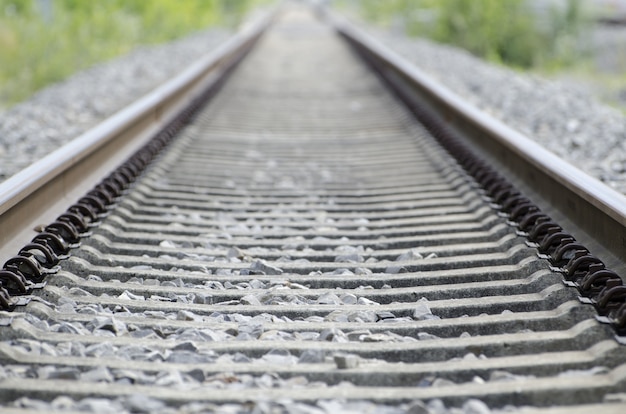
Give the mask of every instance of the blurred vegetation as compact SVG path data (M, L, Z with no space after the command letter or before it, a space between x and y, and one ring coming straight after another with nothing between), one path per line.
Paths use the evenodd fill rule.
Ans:
M560 7L555 3L525 0L344 0L336 2L355 9L369 20L398 29L410 35L427 37L439 42L451 44L465 49L478 56L514 67L552 69L568 66L584 58L584 30L586 23L585 14L580 0L566 0L560 3Z
M72 73L104 60L126 53L138 45L152 44L172 40L212 25L234 26L249 8L261 1L257 0L0 0L0 108L19 102L46 85L62 80Z

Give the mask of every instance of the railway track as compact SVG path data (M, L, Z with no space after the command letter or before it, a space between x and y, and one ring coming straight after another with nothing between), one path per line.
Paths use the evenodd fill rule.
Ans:
M211 102L195 105L181 116L154 97L142 106L146 135L163 125L155 140L139 139L132 149L146 145L115 171L106 160L101 168L109 174L75 204L30 241L22 242L21 222L5 231L25 247L13 251L2 272L0 403L6 412L50 411L139 412L451 412L484 413L501 410L529 412L622 412L626 408L625 289L617 272L623 259L612 235L586 235L585 224L561 211L540 193L556 191L556 184L535 191L516 167L530 161L509 162L512 171L498 170L467 155L473 150L488 160L494 156L479 146L458 143L461 125L469 126L470 143L484 119L470 125L468 113L446 111L448 122L442 128L439 113L427 109L406 87L410 77L354 29L334 17L326 24L301 9L283 11L224 83L215 73L228 72L271 20L267 18L214 55L186 79L200 84ZM614 222L614 233L623 234L618 198L603 194L595 201L570 182L560 196L577 206L597 205L592 222L600 228ZM349 43L386 77L410 109L359 59ZM15 196L38 206L42 190L32 191L40 176ZM137 129L130 118L101 136ZM93 162L88 157L65 166L65 187L77 164ZM509 179L534 194L532 202L516 192ZM15 222L24 201L4 207ZM576 239L560 219L573 223ZM37 211L24 221L44 220ZM506 146L500 129L499 154ZM56 205L74 195L69 189Z

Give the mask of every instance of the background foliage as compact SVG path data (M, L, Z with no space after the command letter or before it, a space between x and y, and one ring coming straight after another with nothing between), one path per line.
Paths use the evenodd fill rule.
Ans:
M584 43L584 32L585 20L580 0L567 0L557 3L522 0L344 0L342 3L358 10L365 17L378 23L395 26L408 34L428 37L436 41L462 47L479 56L494 61L522 68L540 67L547 68L568 65L581 58L581 43Z
M47 84L59 81L76 71L125 53L138 45L165 42L211 25L234 25L257 0L0 0L0 108L24 99Z

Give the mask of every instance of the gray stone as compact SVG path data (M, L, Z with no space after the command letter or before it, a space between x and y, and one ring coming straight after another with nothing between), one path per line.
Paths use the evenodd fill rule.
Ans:
M250 339L256 339L264 332L264 328L262 323L252 322L247 322L245 323L239 324L237 338L241 340L240 335L245 334L249 335Z
M173 347L172 350L177 351L181 351L198 352L198 348L196 344L190 341L187 341L180 343Z
M250 287L253 289L264 289L266 288L266 284L261 281L257 279L252 279L249 283Z
M80 376L81 381L92 382L113 382L114 378L109 369L103 366L101 366L82 373Z
M54 399L50 404L53 410L60 411L67 411L74 410L76 405L73 399L66 396L59 396Z
M364 259L362 255L356 253L353 253L349 254L339 255L335 257L334 261L338 263L360 263L364 262Z
M295 332L293 333L294 337L296 340L307 341L311 341L315 340L319 337L319 333L315 332L305 331L307 332Z
M115 347L109 342L102 342L90 345L85 348L85 355L98 358L99 357L106 357L115 355L116 351Z
M452 381L447 379L441 378L437 378L432 382L431 386L434 387L444 387L457 385Z
M346 354L336 354L338 355L333 355L333 359L338 369L350 369L355 368L359 366L360 359L358 355Z
M122 403L126 409L132 412L137 413L154 413L162 410L167 406L161 401L144 395L138 394L134 394L124 399Z
M245 255L239 248L235 247L232 247L227 251L226 256L229 258L235 258L242 259Z
M334 275L341 276L351 276L355 274L351 271L351 270L343 268L339 268L341 269L337 269L331 272L325 273L324 274Z
M376 311L377 320L391 320L396 318L396 317L392 312L386 311L378 311L377 313Z
M432 414L432 411L429 410L424 402L423 402L419 400L411 402L408 406L407 405L406 412L408 414Z
M100 398L86 398L79 401L76 405L76 411L89 412L108 414L117 414L124 411L124 409L119 402L110 399Z
M417 335L419 340L431 340L440 339L439 337L425 332L418 332Z
M26 397L22 397L18 399L12 404L16 407L30 409L34 411L45 412L51 412L51 405L47 402L39 400Z
M77 302L72 298L69 296L62 296L58 298L57 303L59 305L67 304L68 303L72 305L73 306L77 306ZM52 304L48 302L47 305L52 306ZM64 288L64 290L67 290L67 288Z
M463 410L465 414L491 414L490 408L483 402L477 399L468 399L463 405Z
M325 329L320 332L318 339L320 341L332 341L336 333L336 329Z
M254 295L246 295L241 298L240 301L241 304L253 306L260 306L262 305L260 300Z
M207 355L200 354L196 352L186 351L172 351L168 358L166 360L171 363L195 364L202 363L209 363L213 362L215 358L211 356Z
M262 360L266 362L271 364L282 365L292 365L298 363L298 358L292 355L289 351L282 349L274 349L263 355Z
M72 295L77 296L82 296L84 297L89 296L93 296L91 293L81 288L77 287L73 287L69 289L69 293Z
M152 385L155 379L153 375L149 375L141 371L133 370L114 370L113 374L117 383L122 383L146 385Z
M67 333L80 335L84 335L89 333L86 329L79 324L78 323L60 322L57 327L56 331L62 333Z
M153 301L159 301L168 302L175 301L175 298L166 297L157 295L151 295L148 300Z
M197 381L201 383L204 382L204 381L206 377L204 371L201 369L197 368L187 372L187 375Z
M268 389L273 388L274 384L274 379L271 375L267 374L263 374L263 375L259 377L254 379L254 384L260 388L263 388Z
M371 330L357 330L349 332L346 335L350 341L359 341L362 336L371 334Z
M360 305L379 305L379 303L367 298L363 297L359 297L357 303Z
M249 363L253 361L246 355L242 353L238 352L232 356L232 361L235 363Z
M102 282L103 281L101 277L96 275L94 275L90 274L92 275L88 275L86 279L88 281Z
M324 293L318 297L317 302L318 304L333 305L338 305L343 304L341 300L336 294L332 293Z
M193 313L194 312L183 310L179 310L181 311L178 311L176 319L178 320L187 321L202 321L202 317Z
M123 293L118 296L119 299L126 300L145 301L145 297L141 295L135 294L126 290Z
M239 305L241 304L239 300L227 300L229 301L225 301L216 303L216 304L224 306L232 306Z
M213 302L213 295L209 294L201 293L195 293L194 296L193 303L200 304L212 304Z
M76 313L75 305L74 307L71 303L66 303L62 305L56 307L56 310L60 313Z
M362 342L390 342L393 338L388 335L387 335L380 333L375 333L377 334L364 335L359 338Z
M170 371L168 372L160 372L157 377L154 383L155 386L164 387L174 387L178 388L186 382L179 371Z
M353 294L348 293L346 294L341 295L340 299L343 304L352 305L357 304L357 300L358 300L357 296Z
M423 259L423 256L416 250L418 249L410 249L410 250L398 256L396 259L397 262L410 261L419 260Z
M325 357L324 356L324 352L320 350L316 349L305 349L301 354L298 360L298 363L319 363L324 362Z
M430 400L427 404L427 407L430 413L435 414L448 414L448 411L445 405L442 400L438 399L432 399L434 400Z
M291 289L304 289L302 290L310 289L310 287L298 283L287 281L285 285Z
M280 268L270 265L264 261L261 260L257 260L251 264L250 269L251 272L268 275L282 275L283 272Z
M90 321L87 325L87 328L91 326L94 330L97 329L106 331L110 331L116 335L122 335L128 332L125 322L120 321L114 317L108 317L98 316Z
M155 333L152 329L141 329L130 332L130 336L135 338L152 339L160 339L159 335Z
M228 338L232 337L232 336L223 331L219 331L208 329L203 329L199 331L200 336L206 341L212 341L216 342L228 340Z
M428 304L428 301L422 298L418 301L414 307L413 314L413 318L417 320L439 319L439 317L432 314L431 310Z
M388 266L385 270L385 273L389 274L393 274L406 273L408 272L406 268L400 265L390 265L392 266Z
M280 341L278 340L290 340L294 339L294 335L292 333L276 330L270 330L262 333L258 338L258 339L263 340Z
M350 312L348 315L348 321L353 322L363 322L370 323L378 321L378 317L375 312L371 311L357 311L355 312Z

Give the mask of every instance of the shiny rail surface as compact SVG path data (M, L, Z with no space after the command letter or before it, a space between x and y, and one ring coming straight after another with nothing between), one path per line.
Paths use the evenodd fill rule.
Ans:
M101 197L118 193L92 216L74 240L67 227L55 230L75 244L57 264L45 259L43 250L31 249L32 256L51 268L44 285L31 290L12 311L0 314L0 406L13 412L68 410L135 412L405 412L422 413L511 411L516 412L623 412L626 407L626 354L619 327L599 322L595 307L580 301L578 290L565 284L589 283L597 300L597 281L616 280L610 270L597 268L598 280L579 279L580 269L565 272L531 239L474 178L379 80L330 27L301 10L289 10L268 31L213 98L165 147L165 137L142 163L146 169L124 185L132 165L119 170ZM21 271L32 276L34 270L22 260Z

